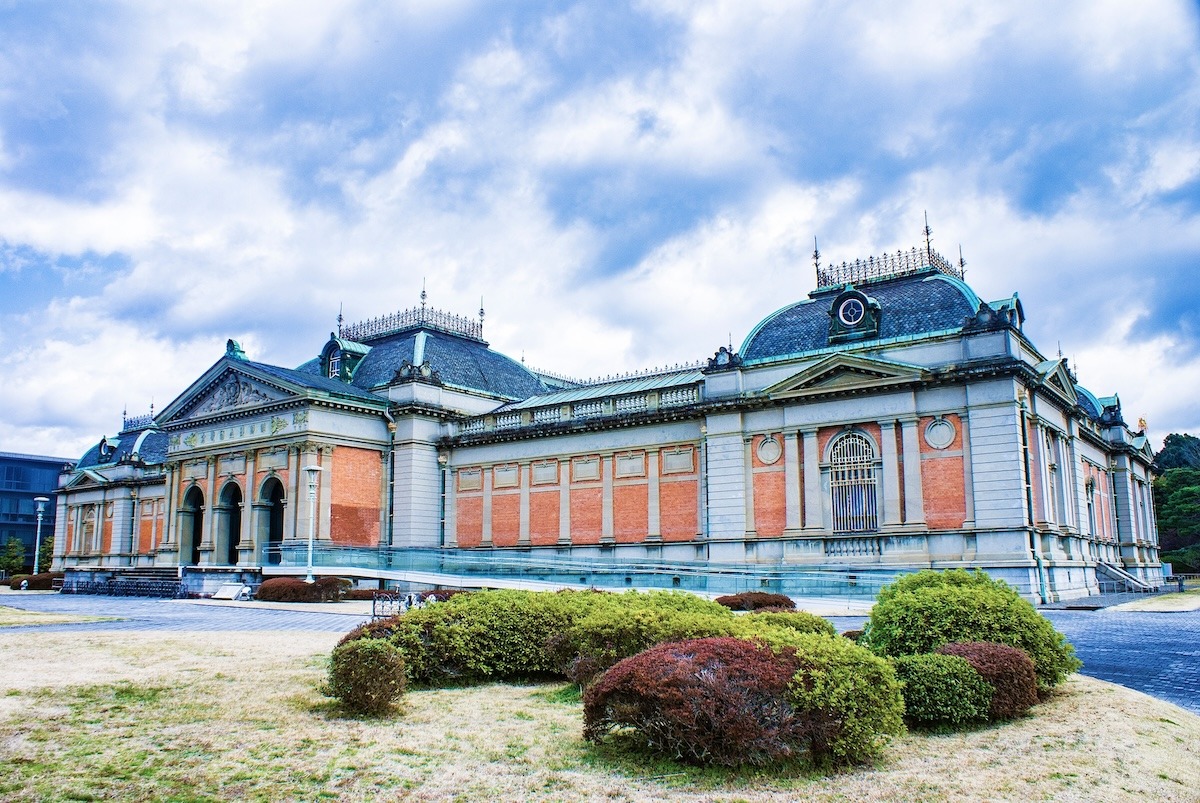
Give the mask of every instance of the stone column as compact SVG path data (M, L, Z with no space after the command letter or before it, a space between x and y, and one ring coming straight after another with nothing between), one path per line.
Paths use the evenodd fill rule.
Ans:
M482 531L480 547L489 547L493 546L492 537L492 502L493 470L492 466L485 466L482 470Z
M602 528L600 542L604 544L614 543L613 481L614 456L610 453L601 455L600 462L602 489Z
M901 525L899 461L896 445L897 441L894 421L880 422L881 440L882 500L882 523L884 527ZM905 451L905 465L907 470L908 455ZM907 492L907 476L905 488Z
M824 531L824 525L821 480L817 433L815 429L802 430L803 444L804 478L804 529L810 531Z
M571 541L570 502L570 492L571 466L570 459L559 460L559 532L558 545L570 545Z
M802 527L801 516L800 491L800 457L796 431L783 433L785 481L785 530L790 531L797 531Z
M216 500L215 496L216 488L216 458L210 457L205 460L206 468L205 495L205 508L203 512L203 528L201 544L201 564L214 564L213 555Z
M443 470L445 485L444 541L444 546L451 548L457 548L456 514L457 498L457 474L454 468L447 466Z
M530 501L531 467L529 462L521 462L518 467L519 495L519 527L518 546L528 546L530 542Z
M647 528L647 542L653 542L661 541L660 498L660 451L656 449L647 449L646 454L647 478L647 511L648 515Z
M753 436L744 436L743 478L745 505L745 535L748 539L757 537L755 519L753 443Z
M256 452L251 450L244 453L245 476L239 547L239 564L254 564L258 562L255 558L258 546L255 536L255 520L259 514L254 505L257 496L256 469Z
M901 429L904 460L904 478L905 524L912 526L921 526L925 525L923 506L923 492L921 474L921 460L918 439L918 422L915 418L901 421Z
M960 417L960 422L964 475L965 520L964 527L973 528L975 524L975 503L973 481L973 471L972 452L969 434L970 427L967 414L963 413Z

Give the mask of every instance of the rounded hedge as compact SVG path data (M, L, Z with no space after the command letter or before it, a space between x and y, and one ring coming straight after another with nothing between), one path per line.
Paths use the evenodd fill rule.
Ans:
M859 642L881 655L894 657L934 652L941 645L953 642L982 641L1006 644L1023 650L1032 658L1036 671L1039 689L1049 690L1081 666L1071 646L1033 606L1004 583L992 580L980 572L973 573L958 570L944 573L927 571L908 576L882 590Z
M988 720L993 696L993 687L961 656L935 653L900 657L893 660L897 676L901 682L905 708L905 718L910 724L933 728L946 727L956 728L969 723Z
M797 668L795 661L749 642L733 638L708 638L660 645L622 660L611 668L584 693L585 738L594 742L603 741L616 732L630 734L645 748L678 760L731 766L743 764L761 765L787 759L804 750L808 721L797 715L787 700L789 685Z
M1022 650L1003 644L984 642L947 643L938 649L939 654L964 658L971 666L994 690L989 710L990 718L994 720L1012 719L1022 714L1038 702L1035 667L1029 656Z
M303 602L322 602L339 600L352 585L351 581L343 578L333 577L318 578L312 583L293 577L278 577L265 580L256 591L255 596L257 600L264 601L298 603Z
M404 692L406 676L403 656L399 649L387 641L376 639L359 639L336 647L331 655L328 686L330 694L338 699L347 710L357 713L378 714L388 711Z
M735 611L752 611L763 608L794 609L795 605L794 601L786 595L759 591L748 591L730 595L720 596L715 599L716 603Z
M832 636L836 635L837 631L833 624L824 618L807 612L798 611L757 610L745 617L746 621L756 623L766 623L772 626L785 628L804 633L817 633Z

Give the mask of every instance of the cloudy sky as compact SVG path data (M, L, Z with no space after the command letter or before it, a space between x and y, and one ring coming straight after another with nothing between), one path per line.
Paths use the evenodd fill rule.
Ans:
M412 306L425 282L433 306L468 315L486 305L485 335L495 348L536 367L583 377L706 357L731 338L736 346L760 318L814 289L813 237L827 260L838 262L916 245L928 210L936 249L968 261L968 280L985 299L1021 293L1030 336L1048 356L1062 349L1084 384L1100 395L1120 392L1128 421L1148 418L1151 437L1200 429L1200 23L1195 4L1166 2L846 3L771 0L487 3L468 0L103 3L0 3L0 450L75 456L130 415L164 407L238 339L252 359L293 367L318 353L342 308L349 322Z

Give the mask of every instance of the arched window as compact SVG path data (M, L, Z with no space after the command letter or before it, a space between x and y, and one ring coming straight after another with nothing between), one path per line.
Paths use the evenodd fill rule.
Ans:
M830 455L830 485L833 532L865 532L878 530L876 463L873 446L865 436L859 433L851 432L841 436L833 444Z

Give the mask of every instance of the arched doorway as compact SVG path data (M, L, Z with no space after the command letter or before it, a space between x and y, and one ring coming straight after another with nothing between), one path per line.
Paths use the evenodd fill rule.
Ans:
M236 565L238 561L238 549L241 538L242 506L242 493L240 488L235 482L230 482L222 489L219 500L220 520L220 532L218 536L217 555L224 557L228 565Z
M267 545L267 562L271 564L279 564L281 560L280 549L283 540L285 497L283 484L277 478L271 477L263 484L260 497L262 505L266 508L263 512L262 523L265 527L265 533L260 532L264 537L259 540Z
M185 494L183 502L181 522L180 557L181 563L194 566L199 564L201 552L200 548L203 538L203 527L204 495L197 486L192 486Z

